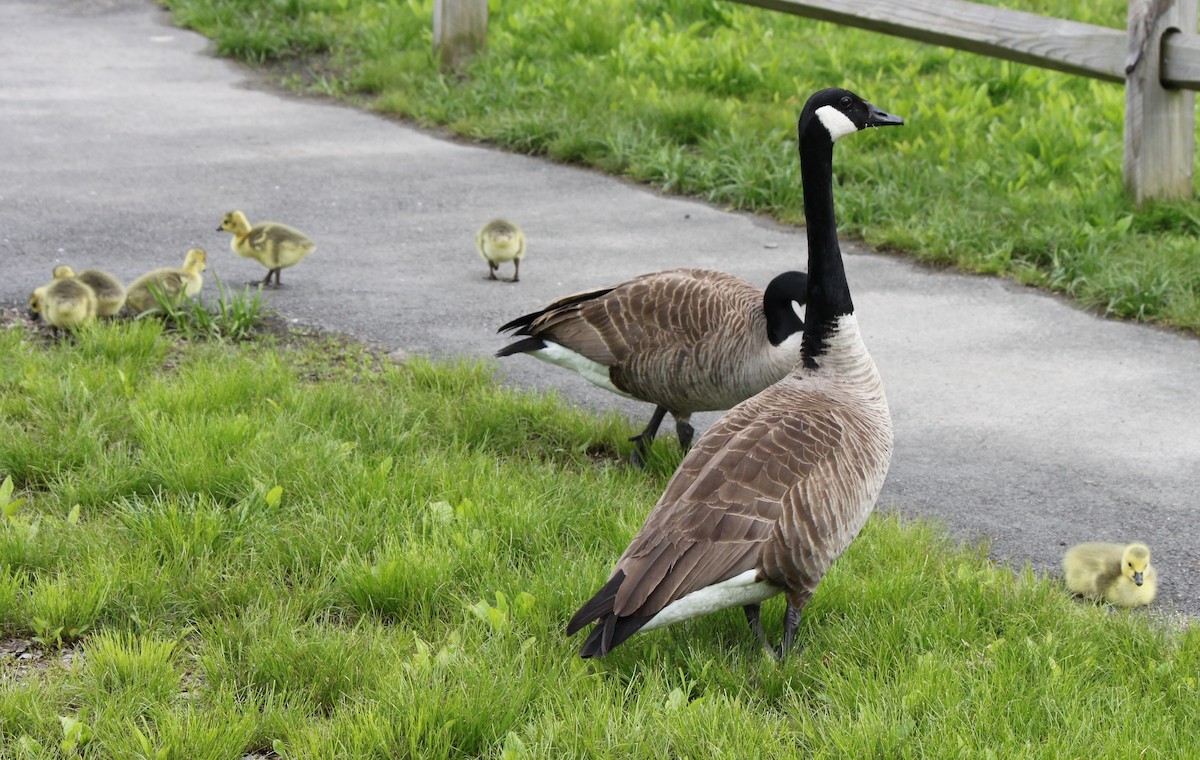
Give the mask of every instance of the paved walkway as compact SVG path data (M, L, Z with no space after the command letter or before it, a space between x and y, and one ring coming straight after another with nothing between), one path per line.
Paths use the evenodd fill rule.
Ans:
M0 5L0 303L21 303L59 261L81 268L98 264L128 279L151 267L181 262L188 246L206 247L212 272L235 283L262 276L261 266L230 253L227 234L214 232L224 212L237 207L252 218L292 222L318 241L317 253L284 275L286 288L269 296L270 306L292 319L425 354L488 356L504 343L495 327L560 295L664 268L687 265L721 268L765 285L776 272L805 265L803 231L667 196L600 174L448 140L355 109L282 95L256 84L252 72L211 56L206 39L174 27L149 0L8 0ZM1146 539L1160 569L1162 606L1200 613L1200 341L1161 330L1099 319L1046 295L995 279L939 273L847 245L847 269L865 339L885 378L896 426L896 451L880 504L940 519L962 538L990 537L995 558L1056 570L1066 543L1096 539ZM529 252L519 285L490 282L472 244L479 224L496 215L510 216L528 231ZM561 391L572 402L600 410L617 408L642 424L650 408L617 399L558 369L520 356L500 364L507 383Z

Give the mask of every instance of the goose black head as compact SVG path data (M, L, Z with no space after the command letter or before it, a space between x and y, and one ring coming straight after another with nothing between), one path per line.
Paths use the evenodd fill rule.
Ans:
M767 323L769 341L773 346L777 346L794 334L801 332L805 325L800 311L807 301L808 275L794 270L777 275L768 285L764 293L763 305Z
M839 88L828 88L814 93L808 100L802 112L799 122L799 133L802 140L808 131L819 125L827 134L831 143L844 136L868 127L895 126L903 125L903 119L885 112L850 91Z

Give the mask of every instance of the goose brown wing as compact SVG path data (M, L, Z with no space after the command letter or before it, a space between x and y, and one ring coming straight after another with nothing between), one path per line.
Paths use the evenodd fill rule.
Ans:
M782 386L777 386L732 410L707 432L681 465L643 527L615 567L626 576L614 599L613 612L619 616L652 616L670 603L692 592L755 568L764 546L778 535L785 509L807 504L807 493L821 491L808 481L829 469L833 452L840 446L844 428L833 415L822 412L820 406Z
M740 278L716 271L695 269L679 269L647 274L606 290L592 291L565 297L538 313L514 320L500 330L522 327L519 333L553 341L605 366L619 367L635 356L642 362L675 363L690 354L690 348L719 330L727 329L730 319L738 319L762 299L761 292Z

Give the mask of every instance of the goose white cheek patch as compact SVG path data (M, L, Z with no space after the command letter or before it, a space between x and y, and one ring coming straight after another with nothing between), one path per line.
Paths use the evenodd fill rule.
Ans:
M835 141L840 138L858 131L858 127L844 114L832 106L825 105L817 109L816 114L822 124L831 136L831 140Z
M802 307L798 301L792 300L791 303L792 310L799 319L803 320L804 316Z

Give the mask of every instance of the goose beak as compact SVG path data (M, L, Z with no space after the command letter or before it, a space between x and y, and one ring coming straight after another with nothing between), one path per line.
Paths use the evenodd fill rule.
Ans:
M868 109L868 115L866 123L867 127L897 126L905 124L903 118L885 112L872 104L867 103Z
M1133 578L1135 585L1139 586L1139 587L1143 585L1143 572L1135 572Z

